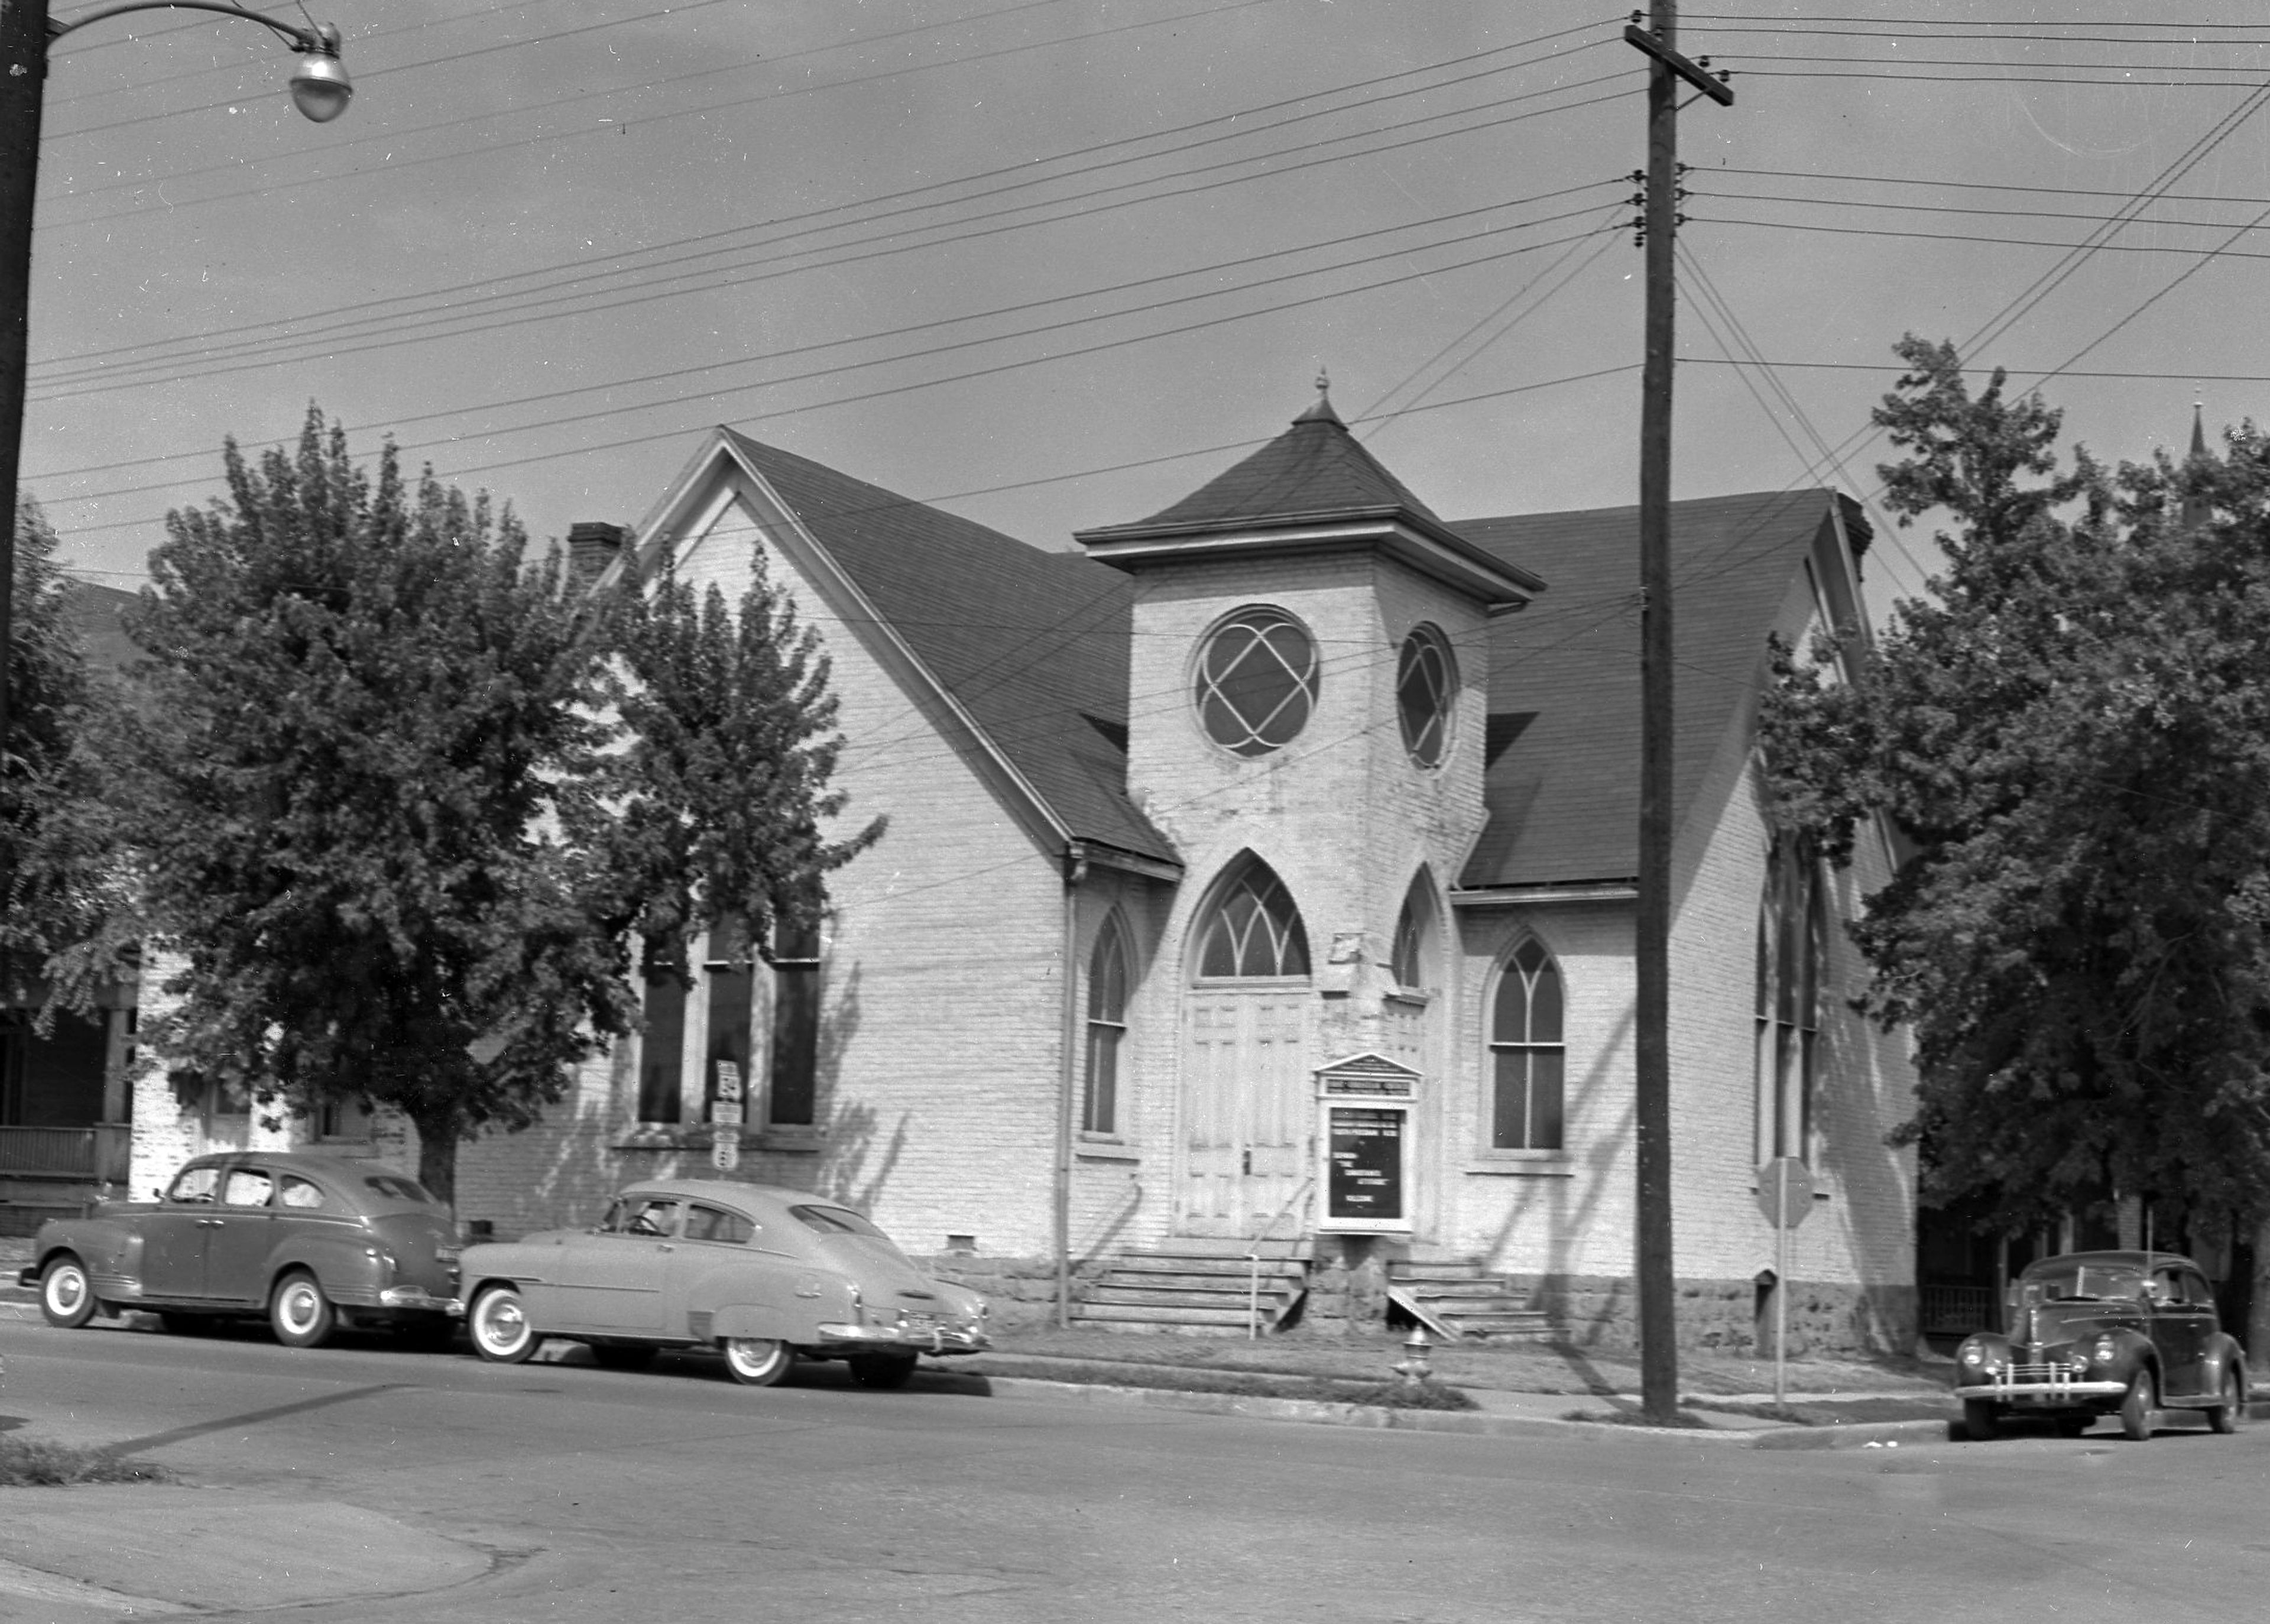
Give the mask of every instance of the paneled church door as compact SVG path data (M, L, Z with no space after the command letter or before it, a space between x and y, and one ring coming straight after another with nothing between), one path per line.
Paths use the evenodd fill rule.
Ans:
M1311 1168L1314 1105L1307 1028L1311 996L1305 984L1297 989L1200 989L1191 995L1185 1065L1185 1161L1179 1234L1239 1237L1254 1235L1285 1206ZM1289 1238L1295 1233L1289 1220L1276 1232Z
M1311 993L1306 934L1298 909L1276 873L1250 854L1232 868L1194 933L1194 977L1187 997L1183 1068L1183 1163L1176 1228L1183 1235L1241 1237L1257 1234L1294 1198L1313 1165Z

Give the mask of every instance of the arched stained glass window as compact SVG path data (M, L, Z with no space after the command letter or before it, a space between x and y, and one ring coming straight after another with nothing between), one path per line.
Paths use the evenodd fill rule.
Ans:
M1820 1025L1820 984L1827 938L1817 860L1807 841L1785 839L1777 842L1769 858L1758 930L1756 1017L1756 1159L1759 1163L1784 1155L1809 1158L1814 1123L1814 1097Z
M1413 761L1424 768L1439 766L1448 750L1453 704L1458 685L1455 666L1448 643L1435 627L1421 624L1406 638L1399 654L1397 693L1398 711L1404 745Z
M1264 863L1251 859L1220 895L1199 931L1198 975L1209 979L1304 976L1310 972L1305 931L1298 910L1280 879Z
M1259 605L1239 611L1217 627L1205 642L1194 683L1194 701L1209 738L1243 757L1266 754L1290 742L1303 730L1316 701L1319 681L1316 645L1306 629L1281 610Z
M1396 987L1406 990L1422 990L1437 984L1435 931L1435 915L1428 876L1423 870L1408 888L1398 917L1391 949L1390 968Z
M1081 1124L1082 1131L1106 1135L1116 1133L1116 1085L1118 1053L1125 1035L1130 972L1124 937L1115 922L1108 922L1092 954L1088 980L1087 1065Z
M1491 1146L1494 1149L1558 1151L1563 1148L1565 1059L1563 990L1561 975L1550 954L1532 938L1521 943L1502 974L1493 1011L1491 1038L1493 1083Z

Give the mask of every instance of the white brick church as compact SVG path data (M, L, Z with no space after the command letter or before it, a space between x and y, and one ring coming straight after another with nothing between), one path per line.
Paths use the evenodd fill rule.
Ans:
M852 820L888 814L886 838L835 877L826 929L752 970L719 952L690 978L650 980L646 1034L590 1066L538 1127L461 1148L459 1214L506 1234L595 1218L608 1191L634 1177L708 1168L720 1063L751 1083L737 1177L820 1190L868 1209L901 1242L1037 1316L1113 1296L1097 1277L1154 1255L1243 1257L1266 1231L1272 1314L1376 1316L1430 1264L1467 1265L1580 1341L1628 1339L1633 1243L1633 956L1638 720L1636 510L1443 521L1360 445L1321 397L1273 441L1159 515L1081 532L1079 553L1047 552L723 428L715 431L600 579L610 590L673 558L682 577L738 595L759 549L832 655ZM1805 1157L1819 1192L1792 1252L1792 1321L1814 1343L1906 1346L1914 1331L1913 1153L1886 1147L1912 1089L1905 1044L1850 1011L1863 970L1836 922L1890 871L1881 840L1837 873L1775 838L1765 814L1753 730L1769 634L1864 622L1858 574L1869 534L1850 501L1810 489L1675 504L1679 701L1672 1023L1676 1269L1684 1339L1748 1345L1776 1254L1753 1189L1762 1160ZM137 1087L135 1188L152 1185L184 1151L281 1133L409 1161L399 1126L345 1117L265 1130L241 1101L185 1113L159 1077Z

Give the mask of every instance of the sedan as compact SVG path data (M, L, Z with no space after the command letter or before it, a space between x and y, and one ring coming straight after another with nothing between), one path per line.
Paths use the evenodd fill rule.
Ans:
M2116 1414L2127 1438L2148 1439L2156 1413L2165 1408L2199 1413L2216 1432L2233 1432L2245 1418L2249 1390L2244 1350L2221 1327L2212 1290L2200 1268L2188 1257L2149 1250L2065 1254L2032 1263L2010 1287L2008 1331L1976 1332L1957 1349L1955 1383L1968 1431L1975 1439L1992 1439L2004 1416L2044 1415L2069 1435L2086 1430L2102 1415Z
M448 1210L414 1179L373 1162L302 1153L239 1152L197 1157L151 1202L99 1201L82 1218L48 1220L36 1232L33 1263L19 1272L19 1283L37 1290L46 1321L64 1329L83 1326L99 1311L154 1310L169 1331L195 1331L221 1319L265 1316L279 1341L294 1347L320 1346L342 1325L388 1328L416 1345L446 1346L460 1309L456 1292L456 1236Z
M595 1228L538 1233L515 1242L471 1246L463 1258L468 1324L474 1350L484 1359L508 1364L526 1360L547 1337L582 1341L605 1367L641 1368L661 1349L718 1350L734 1378L758 1387L779 1382L797 1359L842 1359L861 1385L893 1389L907 1383L920 1356L977 1353L988 1347L986 1302L976 1293L927 1277L864 1215L814 1194L733 1182L677 1179L641 1183L623 1190Z

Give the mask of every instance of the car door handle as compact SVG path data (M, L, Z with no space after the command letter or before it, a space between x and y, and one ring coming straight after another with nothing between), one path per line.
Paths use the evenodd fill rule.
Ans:
M657 1250L661 1252L665 1253L674 1252L675 1249L672 1245L665 1243L657 1245Z
M217 1218L201 1218L195 1220L197 1227L219 1227L223 1226L224 1220Z

